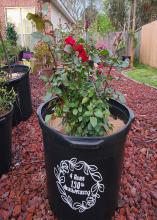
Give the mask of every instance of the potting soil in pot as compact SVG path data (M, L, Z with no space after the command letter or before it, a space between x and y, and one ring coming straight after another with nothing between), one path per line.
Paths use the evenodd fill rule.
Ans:
M123 121L118 118L116 118L116 119L111 116L109 118L109 123L112 124L113 128L113 129L107 132L107 135L111 135L117 132L123 128L125 124L124 123ZM48 124L49 126L54 128L58 131L64 134L66 133L64 127L62 123L62 118L52 118L52 120L50 120ZM104 135L106 135L105 133Z
M31 116L32 112L32 106L31 93L29 79L29 75L30 69L28 66L20 65L12 65L11 67L12 75L11 77L6 84L6 85L8 88L9 89L13 88L17 95L17 99L15 103L14 104L13 124L13 126L14 126L18 125L21 121L25 121L26 120ZM1 69L1 70L7 72L8 72L8 67L6 66Z
M16 73L11 73L11 76L9 80L12 80L21 78L24 74L25 73L18 72Z

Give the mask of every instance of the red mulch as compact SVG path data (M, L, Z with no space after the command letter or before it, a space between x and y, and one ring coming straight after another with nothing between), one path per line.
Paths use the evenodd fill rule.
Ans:
M119 220L153 220L157 219L157 90L151 88L134 82L117 73L121 77L121 81L115 82L114 85L117 89L124 93L129 107L132 108L136 115L136 118L130 131L126 145L124 165L123 174L121 182L120 198L119 203L119 208L115 215L114 219ZM47 198L45 170L43 152L42 138L36 114L36 109L42 101L41 97L44 93L44 84L39 80L37 76L31 75L32 94L34 109L33 115L31 117L28 121L20 123L20 125L13 129L13 165L10 171L7 175L3 175L0 181L0 219L7 220L9 219L14 220L55 220L52 212L50 209Z

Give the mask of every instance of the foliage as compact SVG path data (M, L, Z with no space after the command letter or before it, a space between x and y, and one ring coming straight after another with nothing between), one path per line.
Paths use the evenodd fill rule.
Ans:
M105 8L106 12L112 23L114 27L118 30L122 30L124 29L124 25L127 24L128 18L128 12L129 4L128 0L104 0Z
M52 60L53 65L56 66L56 62L55 58L54 53L56 53L56 51L54 51L54 43L56 43L56 37L57 37L54 32L52 22L47 19L48 9L48 2L45 2L42 7L42 11L38 13L32 14L34 13L28 13L27 15L27 19L33 21L36 27L37 31L37 32L32 33L32 36L35 41L45 42L47 45L51 54ZM48 33L47 30L47 29L49 29ZM53 45L52 45L52 41L53 41ZM51 44L52 46L51 48Z
M8 72L8 79L11 75L11 69L9 59L7 48L6 48L2 34L2 25L0 21L0 41L2 50L4 54L4 56L6 60L8 67L9 71Z
M36 60L36 64L40 65L43 69L43 67L51 66L51 56L48 45L44 42L39 42L35 45L34 50L34 57Z
M144 25L152 21L157 19L157 1L155 0L142 0L138 2L137 12L136 15L137 13L136 17L137 15L136 24L136 28L139 28Z
M2 63L6 64L7 63L9 70L8 77L9 77L11 72L10 63L13 62L14 62L16 56L18 55L19 51L19 47L15 45L10 41L6 40L3 39L2 32L2 26L0 22L0 61L1 65Z
M0 72L0 116L4 114L8 111L10 110L11 106L14 102L16 97L16 95L13 89L12 88L9 92L7 89L4 85L5 81L3 76L2 78L1 75L5 74L2 72Z
M107 33L115 31L115 29L112 24L108 17L104 14L99 14L96 19L94 23L91 26L89 32L90 30L90 35L93 35L93 33L96 33L100 35L101 36L105 36Z
M105 12L109 17L111 21L115 28L122 31L124 28L129 30L131 29L132 17L132 12L130 18L129 16L129 10L132 11L133 5L133 1L131 0L104 0L105 10ZM138 3L136 13L136 29L137 29L146 24L154 20L156 20L157 16L157 1L155 0L139 0Z
M11 45L16 46L17 44L17 40L18 38L16 30L15 32L15 28L14 24L10 23L7 23L7 30L6 28L7 39L10 43Z
M53 26L52 25L51 21L48 20L46 16L48 12L48 3L45 3L42 8L42 12L33 14L34 13L28 13L27 15L27 19L33 21L35 23L36 27L37 30L43 32L45 30L47 25Z
M76 42L70 35L65 41L60 50L62 64L65 68L58 68L51 78L49 79L44 76L43 79L48 85L48 89L45 101L51 99L54 95L58 95L58 100L55 104L53 109L54 111L54 115L62 118L64 127L65 127L67 133L71 135L84 136L102 136L110 129L112 129L112 125L108 123L108 118L110 114L108 100L114 96L114 91L111 87L111 82L114 78L111 74L112 66L117 63L117 59L113 57L109 57L109 52L106 50L97 50L91 42L86 44L83 38ZM100 57L102 55L106 55L106 62L110 63L110 67L105 67ZM97 67L92 67L89 58L93 61ZM46 117L50 119L50 115Z
M128 72L127 71L127 75L131 78L143 83L146 84L153 86L157 88L157 69L155 68L153 68L143 64L135 64L135 68L132 70Z
M10 63L14 62L15 58L18 56L20 49L21 48L16 45L13 45L11 41L5 40L4 43L5 46L7 51L8 57L8 59ZM4 50L2 44L2 42L0 42L0 60L1 64L3 61L5 64L5 58L6 60Z
M116 93L114 89L111 86L111 82L114 78L111 74L112 67L119 63L116 57L110 56L108 51L96 49L92 39L87 42L83 38L75 39L71 34L67 37L65 37L66 34L61 31L58 33L57 38L55 32L52 27L51 33L44 29L40 32L36 32L31 35L41 42L41 40L47 44L52 58L55 63L56 70L50 78L44 76L40 77L46 82L47 88L47 92L45 97L45 101L49 101L52 97L57 96L55 103L54 99L51 106L53 109L53 116L62 118L62 122L68 135L85 136L102 136L110 129L112 129L112 125L110 124L108 119L110 114L108 100L113 97L117 99L121 97L120 93ZM44 121L48 122L51 118L51 115L47 115ZM105 56L105 62L103 61Z
M88 20L90 26L91 25L92 25L96 19L96 18L98 14L98 10L97 10L95 5L91 4L85 9L85 11L83 15L83 18L84 16L87 22Z

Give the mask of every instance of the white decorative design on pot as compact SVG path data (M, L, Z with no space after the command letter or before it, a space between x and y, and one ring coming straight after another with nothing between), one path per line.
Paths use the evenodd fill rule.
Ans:
M93 165L89 165L85 162L84 161L80 161L79 162L77 158L73 158L69 160L62 160L59 165L56 166L58 167L54 167L54 173L57 179L56 183L59 191L61 195L62 200L66 203L74 210L76 210L82 213L87 210L95 206L96 202L97 199L100 198L100 193L103 193L105 188L104 184L100 183L103 181L102 175L98 172L98 170L97 166ZM85 180L86 176L89 176L94 183L89 191L87 190L81 190L81 188L85 188ZM73 194L82 196L86 196L86 200L85 198L82 202L74 202L72 198L68 193L69 192ZM69 187L66 186L66 177L68 174L71 182L71 186ZM79 172L83 171L83 175L79 176L78 177L76 173L78 170Z

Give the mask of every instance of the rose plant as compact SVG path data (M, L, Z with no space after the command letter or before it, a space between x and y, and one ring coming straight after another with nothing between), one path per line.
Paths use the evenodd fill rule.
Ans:
M38 32L33 34L34 37L47 43L49 47L54 65L54 70L49 77L42 75L42 79L46 82L47 92L45 98L45 103L41 104L37 111L40 126L42 130L47 178L48 197L51 207L59 219L97 219L102 220L107 219L111 219L117 206L118 194L121 171L124 152L124 145L128 131L135 116L130 109L115 100L121 97L120 93L116 92L112 86L112 81L116 78L112 71L112 67L119 66L118 58L106 49L96 48L96 44L87 34L87 29L84 30L84 38L75 35L74 31L64 32L60 30L57 35L53 29L48 33L46 29L47 23L47 18L38 12L38 15L29 14L29 18L35 22ZM122 122L122 127L112 135L109 131L115 126L110 122L114 119L110 117L119 118ZM70 163L71 170L67 170ZM43 27L41 32L38 31ZM83 194L88 191L87 195ZM64 172L65 168L67 172Z
M46 81L48 90L46 95L45 100L46 101L53 97L55 94L58 98L53 109L53 114L47 115L45 119L47 123L53 116L57 117L62 118L62 122L64 127L67 134L75 136L102 136L109 131L108 130L112 129L112 125L109 121L110 112L109 108L110 108L108 101L111 98L115 97L115 90L111 86L111 82L114 78L111 73L112 67L115 63L116 59L112 57L109 57L109 52L106 50L97 50L92 43L93 42L87 43L82 39L76 40L71 36L69 36L64 39L64 41L60 49L60 62L62 66L57 68L56 70L49 79L46 77L41 77ZM110 66L105 67L103 60L101 60L101 55L106 55ZM91 66L91 60L95 64ZM120 96L119 92L116 96Z
M112 98L118 98L123 99L120 93L115 91L111 86L112 79L116 79L112 75L112 66L119 65L117 58L111 54L107 49L96 48L95 44L90 38L88 41L78 37L74 38L74 34L73 30L69 31L69 36L67 36L65 32L57 30L57 36L50 21L48 22L45 11L43 14L42 12L34 14L28 13L27 18L35 23L37 31L32 34L33 38L37 39L41 42L45 42L48 46L52 59L52 63L54 64L55 70L50 78L46 76L40 77L46 82L47 92L45 97L45 101L49 101L52 97L57 96L56 101L54 106L54 100L51 102L53 107L53 114L48 114L44 120L48 123L52 117L58 117L62 119L62 123L67 134L75 136L102 136L109 131L108 130L112 129L112 125L109 121L110 111L108 100ZM105 56L105 62L103 61ZM52 27L52 30L49 28Z

